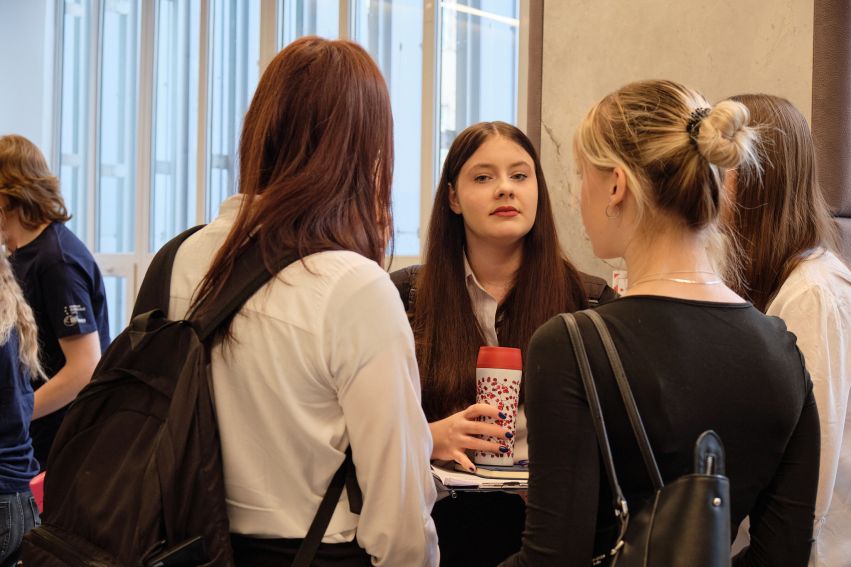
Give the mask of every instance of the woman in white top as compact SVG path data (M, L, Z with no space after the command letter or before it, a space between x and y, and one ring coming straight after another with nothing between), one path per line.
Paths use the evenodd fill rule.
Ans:
M466 127L454 140L445 159L431 215L424 265L400 270L391 275L400 292L413 327L423 388L423 403L434 441L433 460L453 460L468 469L476 470L467 451L509 452L507 445L483 441L478 434L506 438L511 434L498 426L476 421L479 416L499 417L497 408L475 402L475 369L478 350L482 345L517 347L524 351L535 328L557 313L577 310L616 297L603 280L577 271L560 250L548 189L538 156L529 138L517 127L501 122L483 122ZM526 504L516 494L467 492L439 501L433 513L439 536L443 565L495 565L520 548ZM528 460L524 406L518 412L513 458L515 462ZM474 543L487 538L487 547Z
M267 263L289 250L297 250L303 260L290 265L249 300L233 320L223 344L212 349L212 375L222 448L228 511L236 564L254 567L289 565L347 448L351 447L364 505L359 516L350 512L345 490L338 503L313 565L435 566L439 560L435 530L430 513L436 495L429 468L432 442L420 404L420 387L413 338L395 288L381 266L391 225L390 201L393 155L392 118L386 84L371 57L355 43L307 37L290 44L271 62L264 73L245 118L240 147L239 193L223 203L218 217L184 243L176 258L172 279L170 317L182 317L198 298L217 293L250 239L257 239Z
M820 475L815 514L814 539L810 564L822 567L844 567L851 564L851 415L848 410L851 391L851 271L835 255L835 228L817 182L813 140L805 118L789 101L778 97L758 94L732 97L749 108L752 125L759 129L761 140L759 151L763 170L761 175L742 170L729 177L728 190L734 203L726 222L737 246L732 251L733 260L742 263L742 281L736 287L738 292L767 314L781 317L796 337L811 377L821 423Z

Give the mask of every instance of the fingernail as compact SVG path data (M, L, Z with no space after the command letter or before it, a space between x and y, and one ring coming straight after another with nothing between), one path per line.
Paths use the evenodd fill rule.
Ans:
M498 414L501 419L507 419L507 415L505 413L501 412L498 413L500 414Z
M512 439L514 435L510 431L506 433L505 436L508 439Z
M504 446L500 446L499 449L502 453L506 453L510 450L508 448Z
M474 467L470 467L468 470L472 473L475 473L476 472L476 468Z

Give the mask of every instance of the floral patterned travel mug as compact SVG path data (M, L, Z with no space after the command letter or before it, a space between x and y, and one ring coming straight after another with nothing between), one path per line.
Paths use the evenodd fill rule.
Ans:
M476 464L508 466L513 465L514 439L522 373L522 364L521 351L517 348L484 346L480 348L477 361L476 378L477 391L476 402L496 406L507 417L504 419L478 418L482 421L502 426L512 433L512 439L504 439L486 436L485 440L499 443L508 448L508 453L495 453L476 451L473 459Z

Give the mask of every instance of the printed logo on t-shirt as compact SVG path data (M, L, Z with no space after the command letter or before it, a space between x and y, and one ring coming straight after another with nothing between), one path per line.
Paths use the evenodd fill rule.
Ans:
M77 305L69 305L64 307L65 316L64 319L64 325L68 327L72 327L77 325L84 324L87 322L84 315L86 310L85 306Z

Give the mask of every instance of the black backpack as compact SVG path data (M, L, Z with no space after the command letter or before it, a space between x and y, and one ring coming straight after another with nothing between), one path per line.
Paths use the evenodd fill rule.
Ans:
M203 302L183 321L167 319L172 264L179 245L201 227L192 228L172 240L156 255L144 279L130 325L112 343L97 366L92 379L69 408L47 461L42 525L26 534L21 551L24 567L104 567L233 566L233 561L226 509L219 435L211 393L210 349L224 323L229 322L249 298L282 269L299 258L292 254L275 263L271 273L265 268L257 245L247 247L216 303ZM310 565L345 485L349 492L350 508L358 514L361 499L349 450L328 490L293 565Z

